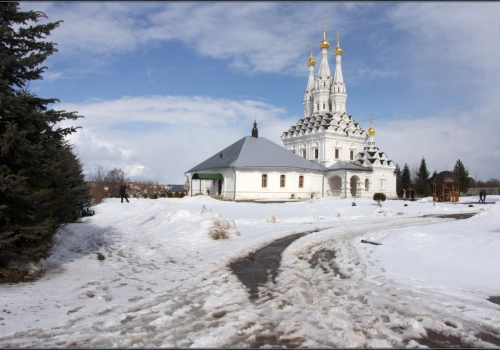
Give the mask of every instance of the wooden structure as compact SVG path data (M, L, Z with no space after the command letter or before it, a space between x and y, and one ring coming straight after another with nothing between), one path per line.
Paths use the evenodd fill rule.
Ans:
M449 171L443 171L437 175L434 181L433 188L433 201L444 202L458 202L460 194L460 183L458 179L454 173Z

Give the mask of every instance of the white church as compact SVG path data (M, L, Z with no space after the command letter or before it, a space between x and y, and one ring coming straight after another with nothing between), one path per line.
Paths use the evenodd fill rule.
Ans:
M320 46L322 55L317 76L315 76L315 61L312 55L308 61L309 75L303 102L305 116L281 135L284 148L264 138L259 138L256 121L251 136L244 137L186 172L189 176L190 186L189 195L206 194L220 195L225 200L292 199L318 198L329 196L344 198L372 198L374 193L379 192L385 193L388 198L396 198L396 164L375 146L375 133L371 119L368 131L363 130L346 111L347 92L342 73L341 60L343 51L340 47L339 33L337 31L337 45L333 52L335 56L335 68L333 77L330 71L328 60L329 43L326 39L326 28Z

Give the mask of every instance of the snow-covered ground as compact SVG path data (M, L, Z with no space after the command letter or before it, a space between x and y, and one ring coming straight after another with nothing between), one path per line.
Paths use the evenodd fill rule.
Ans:
M446 339L470 346L491 347L500 346L500 306L487 300L491 296L500 296L500 196L487 196L488 204L433 204L429 198L414 202L386 201L380 209L374 201L358 199L353 207L352 200L324 199L277 204L223 202L201 196L181 199L131 199L129 203L120 203L119 199L110 199L95 207L96 215L61 228L51 257L46 262L47 273L36 282L0 286L0 347L228 347L291 346L314 347L413 347L426 344L420 338ZM310 230L318 230L295 241L283 253L276 284L270 281L259 289L259 298L250 301L247 289L229 267L231 263L285 236ZM470 219L460 220L427 216L470 212L479 213ZM215 228L222 232L225 226L229 239L214 240L209 233ZM265 221L269 214L276 216L276 224ZM97 253L103 254L106 260L99 260ZM361 243L363 239L380 245ZM478 199L465 197L462 202ZM210 210L202 214L203 205Z

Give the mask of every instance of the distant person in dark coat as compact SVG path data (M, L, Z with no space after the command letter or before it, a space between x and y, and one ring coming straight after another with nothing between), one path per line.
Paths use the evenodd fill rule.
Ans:
M483 190L483 194L482 198L483 196L482 202L485 203L486 196L486 192L487 191Z
M121 203L123 203L123 199L125 199L128 203L129 201L126 194L126 185L121 185L120 188L119 193L121 197Z
M479 202L480 204L483 200L483 190L481 190L479 194L480 200L479 198Z

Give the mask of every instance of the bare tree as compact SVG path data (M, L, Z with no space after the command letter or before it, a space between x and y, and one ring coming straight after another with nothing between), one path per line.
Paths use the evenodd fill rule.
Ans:
M119 197L119 190L121 185L124 184L127 180L124 173L121 169L117 168L113 169L107 173L105 180L106 184L108 188L108 193L109 197Z
M95 171L91 172L87 175L90 192L92 198L94 203L97 204L101 203L106 196L107 195L105 190L106 184L106 180L107 172L101 165L97 165Z

